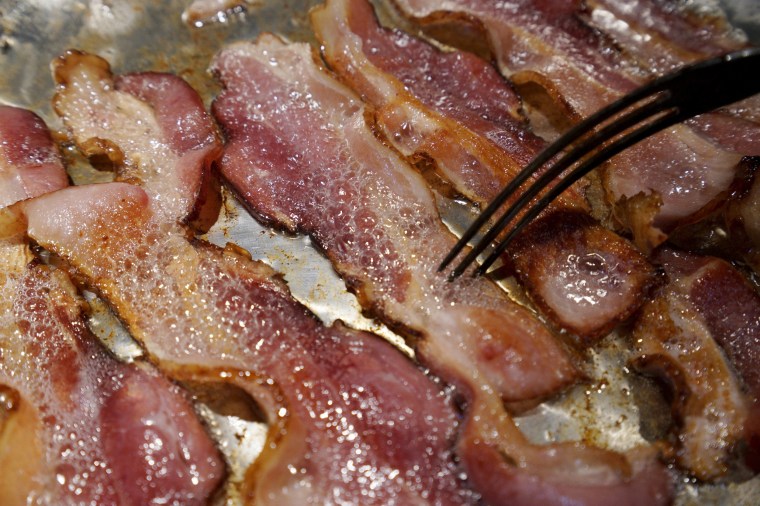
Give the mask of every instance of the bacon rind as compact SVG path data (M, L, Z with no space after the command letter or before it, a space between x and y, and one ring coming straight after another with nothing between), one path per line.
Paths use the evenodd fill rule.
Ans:
M417 175L376 140L365 124L361 103L349 91L325 74L307 45L288 45L273 36L263 35L256 44L240 43L230 46L215 57L213 67L225 88L212 107L229 139L221 165L222 173L256 214L289 229L309 232L332 260L336 270L353 282L365 307L417 337L417 356L440 376L456 385L467 411L457 450L469 477L486 500L499 504L506 496L531 503L534 493L551 502L580 501L588 504L635 503L645 499L657 503L666 503L671 494L668 476L650 455L630 461L624 456L576 444L532 446L524 438L505 411L501 398L512 381L526 381L510 377L508 382L496 383L488 361L503 372L509 355L521 355L524 348L494 339L510 325L535 337L542 330L528 313L497 302L502 295L488 288L458 301L448 290L472 290L472 284L451 285L434 283L408 267L419 261L417 271L435 268L426 256L438 249L440 227L430 195ZM421 320L425 313L401 317L399 305L408 300L415 305L426 302L415 293L430 284L436 289L427 294L428 307L436 317ZM546 356L533 354L527 374L535 381ZM488 348L471 338L473 331L487 332L491 339ZM405 242L403 250L388 240L400 234ZM444 303L441 311L429 305L431 297ZM351 256L352 243L360 247L360 258ZM367 230L379 232L368 245ZM411 248L415 263L403 259ZM471 358L475 349L487 363ZM481 307L470 304L494 297ZM416 218L408 227L404 215ZM505 324L505 313L515 320ZM376 223L391 223L378 229ZM484 466L483 456L492 456Z
M83 280L105 298L161 368L177 379L237 385L254 399L270 426L265 449L246 473L241 493L251 503L291 504L343 502L369 504L413 503L470 504L476 497L462 482L450 453L457 418L446 393L389 343L371 334L348 329L339 323L326 328L290 295L284 282L267 265L252 261L237 248L222 249L189 237L173 215L172 195L187 195L183 180L171 173L178 169L171 158L155 165L135 163L150 153L126 149L142 141L105 130L107 144L127 154L123 161L146 189L123 183L76 187L25 204L29 235L42 245L60 255ZM80 90L95 90L99 104L91 110L121 125L140 118L148 124L163 123L162 119L141 117L144 107L110 89L91 82L93 69L103 65L92 58L64 60L65 71L78 86L59 88L59 111L73 132L92 131L92 120L72 108L81 103ZM83 146L93 146L86 134L76 138ZM136 80L161 78L155 75L137 75ZM162 96L171 105L176 96ZM191 198L179 208L184 210L193 202ZM152 107L160 117L162 107Z
M323 57L335 72L373 107L373 113L388 142L409 157L432 161L459 192L484 208L513 177L538 153L545 143L528 130L519 98L490 64L462 51L443 52L427 43L401 31L381 28L369 3L361 1L332 0L310 12ZM625 240L591 220L575 220L573 209L584 210L584 199L576 185L551 207L550 216L539 220L538 229L552 229L552 239L564 246L571 246L577 258L597 257L597 268L578 277L579 270L570 268L566 252L560 247L547 247L546 237L533 241L535 230L521 235L521 247L512 247L508 253L519 267L516 272L533 299L556 326L580 336L584 342L591 342L606 334L617 324L635 312L652 280L653 271L639 252ZM528 266L536 260L536 249L541 249L541 268ZM574 223L574 227L553 226L555 220ZM570 273L571 281L557 282L557 275Z

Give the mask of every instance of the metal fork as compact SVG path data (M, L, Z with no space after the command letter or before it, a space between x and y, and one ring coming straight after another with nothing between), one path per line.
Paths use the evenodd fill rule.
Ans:
M558 154L565 151L542 175L519 196L498 220L480 239L449 275L450 280L460 276L524 209L524 215L503 237L490 254L474 272L473 276L483 275L506 249L519 232L564 191L583 176L610 158L631 146L663 129L698 115L735 102L760 92L760 48L750 48L693 64L656 79L626 95L580 122L547 147L509 183L468 228L440 265L438 271L443 271L526 180ZM533 202L554 180L558 180L541 198ZM560 179L561 174L574 165L573 169ZM532 207L525 209L533 201Z

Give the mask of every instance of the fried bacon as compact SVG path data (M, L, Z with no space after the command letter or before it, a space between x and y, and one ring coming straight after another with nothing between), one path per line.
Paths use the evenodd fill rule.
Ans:
M225 87L212 108L229 139L220 165L223 175L258 217L290 230L310 233L358 295L365 309L415 339L418 358L440 376L455 385L467 411L456 449L472 483L488 502L522 504L575 502L589 504L667 503L670 492L668 476L650 454L625 456L573 443L536 446L529 444L505 411L502 399L515 400L550 393L575 378L575 371L552 337L528 311L506 300L502 292L483 279L451 284L435 271L438 258L452 246L454 239L440 223L432 197L421 177L373 136L366 124L361 100L332 78L316 63L310 46L284 43L272 35L264 35L255 43L240 43L227 47L214 58L213 69Z
M582 2L520 0L504 2L453 0L442 2L426 0L396 0L396 4L408 15L428 25L446 21L464 21L481 29L489 42L501 71L516 83L520 89L537 102L553 104L550 113L573 121L585 117L649 79L652 73L619 52L609 39L586 23L587 9ZM614 159L604 174L603 182L616 218L635 233L638 245L647 250L665 240L666 234L684 222L716 205L732 182L741 155L754 153L736 153L733 146L720 146L684 124L669 129L629 149ZM655 196L653 214L652 205L620 207L617 203L640 196ZM630 214L638 209L647 209L644 214Z
M224 176L257 215L283 228L312 235L361 299L364 306L395 327L436 340L452 339L451 347L462 347L464 360L489 378L506 400L515 401L547 395L572 382L578 373L556 341L528 311L510 301L498 287L486 280L450 284L436 269L437 260L453 245L454 238L440 221L431 194L421 177L373 137L364 120L362 102L314 64L308 46L285 46L275 38L266 36L259 45L241 44L228 47L215 59L214 68L227 89L214 102L213 110L229 137L220 166ZM551 363L552 374L537 373L535 365ZM271 57L278 65L264 64Z
M53 62L54 78L62 90L71 89L75 82L84 87L79 94L58 92L53 99L53 105L74 137L81 140L79 147L84 154L102 165L105 161L118 168L116 180L142 184L151 195L152 200L167 217L187 223L200 232L207 230L217 219L221 204L218 187L211 171L211 165L220 152L221 144L217 131L204 108L200 97L179 77L167 74L141 73L113 78L107 62L95 56L75 51L70 51ZM114 88L117 92L101 104L88 104L88 100L101 94L105 88ZM130 116L126 121L120 110L130 110ZM79 74L71 75L73 68Z
M68 178L46 125L37 115L26 110L0 104L0 208L8 206L14 202L48 192L68 185Z
M633 337L640 357L637 362L640 368L665 378L672 386L674 393L674 411L679 422L676 454L678 463L700 479L714 479L725 474L733 450L741 439L751 440L757 437L757 410L748 409L757 402L760 391L760 376L756 367L760 345L760 297L739 272L723 260L664 250L658 253L656 260L662 264L671 281L654 299L646 304L634 330Z
M4 210L0 237L0 382L3 386L4 410L0 427L0 501L4 504L206 504L225 476L224 464L185 396L177 388L149 366L119 363L106 350L87 329L82 316L83 302L65 273L35 261L21 233L24 228L12 226L16 209ZM4 205L30 198L67 186L67 177L58 153L42 120L29 111L1 107L2 175L21 184L4 186Z
M609 0L588 0L587 4L590 11L587 15L589 22L614 40L628 55L637 59L651 72L660 74L676 68L684 63L722 54L746 47L746 41L728 22L724 14L717 9L700 8L683 2L674 2L667 0L635 0L624 2Z
M219 141L193 143L190 150L169 149L177 127L208 131L211 121L206 117L201 124L165 120L164 114L201 116L200 101L184 101L190 90L183 81L164 75L136 75L117 78L116 83L130 82L128 87L115 86L103 60L71 52L56 62L55 72L60 79L56 106L79 145L91 146L94 139L118 153L122 168L146 189L120 182L72 188L26 203L25 210L30 237L65 259L72 269L107 300L161 368L176 379L236 385L252 397L269 426L267 444L241 484L244 500L257 504L351 503L356 504L469 504L478 497L463 483L450 451L457 426L455 410L445 392L389 343L371 334L351 330L338 323L328 328L291 297L284 282L265 264L254 262L234 246L223 250L197 239L188 240L188 231L176 223L195 208L196 183ZM149 108L141 99L145 88L163 90Z
M483 208L544 146L544 141L531 133L521 112L520 99L491 65L471 54L459 51L446 53L404 32L380 28L369 3L364 1L331 0L311 13L312 21L326 61L355 91L372 104L377 123L387 140L408 157L432 161L459 192ZM523 234L521 244L510 251L518 275L539 307L560 327L589 340L603 336L616 324L636 311L654 272L639 252L625 240L591 220L579 218L577 211L583 212L585 201L578 188L574 187L556 202L552 211L527 233ZM557 246L547 246L545 229L550 229ZM590 269L582 269L586 258L595 265ZM557 222L573 223L572 227L555 226Z
M718 9L697 9L694 5L658 0L638 0L623 3L609 0L595 0L588 3L590 10L588 17L592 25L613 38L616 44L622 48L626 56L635 58L641 67L653 75L659 75L677 68L685 64L713 57L748 47L747 41L727 21L724 14ZM760 155L760 99L753 97L717 112L706 114L687 122L696 131L725 148L740 154L751 155Z

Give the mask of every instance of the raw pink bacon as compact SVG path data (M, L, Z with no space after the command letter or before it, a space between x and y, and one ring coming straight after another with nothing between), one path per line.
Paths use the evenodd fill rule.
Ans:
M206 504L219 485L225 473L224 465L184 394L149 366L116 362L88 330L81 315L84 304L66 274L34 260L19 227L12 226L15 208L6 209L0 243L0 384L11 390L4 391L6 404L0 427L0 502L5 505L22 504ZM4 206L67 186L67 177L58 153L42 120L29 111L0 106L0 143L3 147L1 174L23 184L4 186Z
M549 98L559 110L554 112L573 121L585 117L644 82L651 74L623 55L603 36L583 21L588 12L582 2L520 0L500 2L488 2L476 0L447 0L443 2L424 0L395 0L402 11L424 23L435 23L445 20L465 20L482 28L492 48L500 70L524 90ZM753 152L736 154L729 145L723 149L685 125L679 125L633 147L614 159L603 180L609 201L618 219L634 232L638 245L647 250L665 240L667 233L723 198L735 175L741 155L754 154L759 146L753 146ZM645 199L647 205L619 206L628 199Z
M125 169L146 188L120 183L71 188L28 202L25 207L29 235L40 244L63 257L86 282L104 296L157 363L175 379L234 384L249 394L258 405L270 427L265 449L247 472L241 491L245 501L255 504L470 504L478 498L464 482L450 452L458 420L446 393L389 343L371 334L350 330L339 323L327 328L291 297L283 281L267 265L253 261L234 246L222 249L189 237L186 229L177 224L194 206L198 178L218 149L218 138L204 134L185 147L173 144L177 126L187 125L198 135L212 128L198 100L184 101L191 89L174 76L147 74L118 77L116 87L105 63L93 56L69 53L55 63L54 70L60 80L56 106L78 144L115 150ZM202 118L199 122L168 121L165 115ZM149 96L147 90L162 89L160 95Z
M369 3L363 0L331 0L311 13L312 21L326 61L339 76L372 105L376 121L388 141L407 157L433 162L458 191L483 208L545 146L544 141L531 133L521 112L521 101L491 65L471 54L459 51L445 53L423 41L403 32L380 27ZM578 212L583 212L585 201L579 189L575 187L560 198L546 217L522 236L521 246L509 250L517 273L535 302L555 324L589 341L599 338L637 310L654 272L639 252L625 240L589 219L578 219ZM556 226L557 221L573 225L568 227ZM591 261L595 268L581 268ZM540 230L551 230L550 234L541 234Z
M662 264L671 281L645 306L633 332L641 368L662 376L670 382L674 391L674 408L679 420L676 454L679 464L700 479L716 479L727 472L729 460L738 443L744 439L755 445L752 451L757 452L758 404L760 393L760 376L756 367L760 350L760 297L743 275L723 260L667 250L659 251L655 260Z
M365 308L415 339L418 357L437 374L455 385L467 409L456 451L470 479L487 502L495 504L563 503L604 504L667 503L670 492L667 475L650 454L624 456L574 443L534 446L528 443L505 411L502 399L517 400L548 394L572 380L575 374L566 357L538 321L529 312L505 299L501 291L483 279L451 284L435 271L436 259L452 245L454 238L441 226L431 195L422 178L390 150L376 140L364 121L364 107L357 97L323 71L308 45L286 44L272 35L264 35L255 43L239 43L228 47L215 57L213 68L225 87L212 108L229 138L221 163L222 173L256 215L290 230L309 232L356 292Z

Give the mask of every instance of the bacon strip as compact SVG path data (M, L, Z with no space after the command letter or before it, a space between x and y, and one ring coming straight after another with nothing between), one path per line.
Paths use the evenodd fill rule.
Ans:
M697 13L697 7L681 2L673 2L665 0L634 0L626 2L611 0L588 0L589 20L592 25L613 38L627 54L636 58L648 69L655 74L667 72L687 62L718 55L746 47L746 41L732 28L723 14L716 9L707 11L703 5Z
M55 104L78 144L90 146L93 138L103 139L122 155L125 170L137 177L146 190L123 182L72 188L29 202L25 207L29 234L40 244L63 257L93 288L100 292L160 366L176 379L237 385L252 397L270 426L265 449L246 474L241 493L247 502L272 504L341 503L382 504L471 504L477 498L461 480L450 451L457 424L455 411L444 391L388 342L368 333L350 330L339 323L326 328L291 296L282 280L267 265L253 261L234 246L223 250L199 240L188 240L187 231L178 224L198 193L193 185L208 160L217 151L202 143L193 151L164 151L177 130L162 114L199 108L201 102L183 103L188 85L169 75L137 75L116 79L130 86L114 89L104 63L95 57L70 54L56 62L56 76L64 75ZM141 99L145 88L164 90L149 110ZM189 126L206 131L211 121L206 117L203 124ZM128 133L139 117L141 129ZM162 158L151 156L153 152L168 153Z
M54 78L62 89L70 89L74 79L85 88L79 93L57 93L53 101L54 107L77 139L82 153L101 162L105 159L118 168L116 180L142 184L166 216L185 223L202 232L208 229L217 219L221 204L218 188L210 167L222 148L219 136L198 95L179 77L166 74L143 73L113 78L108 63L99 57L75 51L70 51L53 62ZM119 91L97 107L87 103L89 97L100 95L105 87L112 87ZM132 122L114 125L114 118L121 118L121 109L130 110ZM83 75L72 75L71 68Z
M37 115L26 110L9 106L0 105L0 179L0 208L6 207L15 202L60 188L68 185L68 178L46 125Z
M396 0L397 4L404 13L424 23L436 23L443 20L466 21L481 27L488 39L500 69L524 91L551 101L555 104L554 112L573 121L588 115L633 89L651 75L618 52L607 39L584 22L586 12L580 2L519 0L504 2L488 2L473 0L448 0L444 2L425 0ZM616 217L636 234L637 244L647 250L665 240L666 234L687 219L708 208L723 197L734 177L741 155L720 147L680 124L631 148L614 159L603 180L611 206L640 195L654 194L661 201L645 206L647 213L635 213L640 207L615 207Z
M0 242L0 382L4 387L5 411L0 426L0 503L11 504L154 504L170 502L186 504L206 504L224 477L224 464L185 396L173 385L149 366L120 363L110 356L85 325L82 315L83 302L64 273L36 262L11 218L16 211L6 209ZM5 150L1 159L2 175L24 184L4 186L4 205L67 186L67 176L44 122L31 112L2 106L0 110L0 144Z
M214 58L213 67L225 87L212 108L229 138L221 163L222 174L258 216L290 230L308 232L326 252L338 272L348 280L367 310L416 338L418 357L439 375L456 386L468 409L456 450L471 480L486 500L495 504L576 501L590 504L633 503L645 497L655 503L668 501L668 479L650 455L628 458L578 444L530 446L505 411L501 398L524 399L551 392L575 377L569 361L542 326L526 310L507 301L501 291L483 279L451 284L435 271L436 260L455 240L439 222L431 195L421 177L374 137L364 121L364 109L358 98L324 72L308 45L286 44L272 35L264 35L255 43L239 43L225 49Z
M756 220L760 213L760 176L757 175L760 168L760 160L753 160L748 163L750 173L732 197L726 207L724 215L734 254L739 254L756 273L760 274L760 220Z
M546 144L528 130L519 99L492 66L471 54L459 51L444 53L425 42L400 31L380 28L369 3L364 1L332 0L311 12L312 21L325 58L332 69L359 94L372 104L377 123L387 140L403 154L414 159L431 160L459 192L483 208ZM551 213L522 237L522 244L510 251L518 275L539 307L559 326L589 341L604 335L638 308L654 271L635 248L619 236L588 219L578 219L572 209L583 210L586 202L576 187L557 200ZM563 247L550 246L539 229L551 229L552 239ZM594 269L577 268L588 258L593 258ZM573 227L557 226L557 222L573 222Z
M636 0L632 2L624 2L605 0L589 1L591 24L613 38L627 56L635 58L651 75L659 75L675 69L685 64L713 57L748 47L747 41L731 27L722 12L717 9L707 12L704 7L697 13L695 6L657 0ZM705 114L687 123L704 136L724 147L741 154L760 155L760 99L754 97L743 101L720 112Z
M665 250L658 253L656 260L662 263L671 280L655 299L646 304L634 330L633 337L640 355L638 367L668 379L675 391L674 410L679 421L676 457L679 464L700 479L715 479L726 473L729 459L739 440L757 438L758 410L747 410L760 399L760 376L756 368L760 346L760 297L739 272L722 260ZM738 371L747 393L746 399L741 384L732 373L734 368Z

